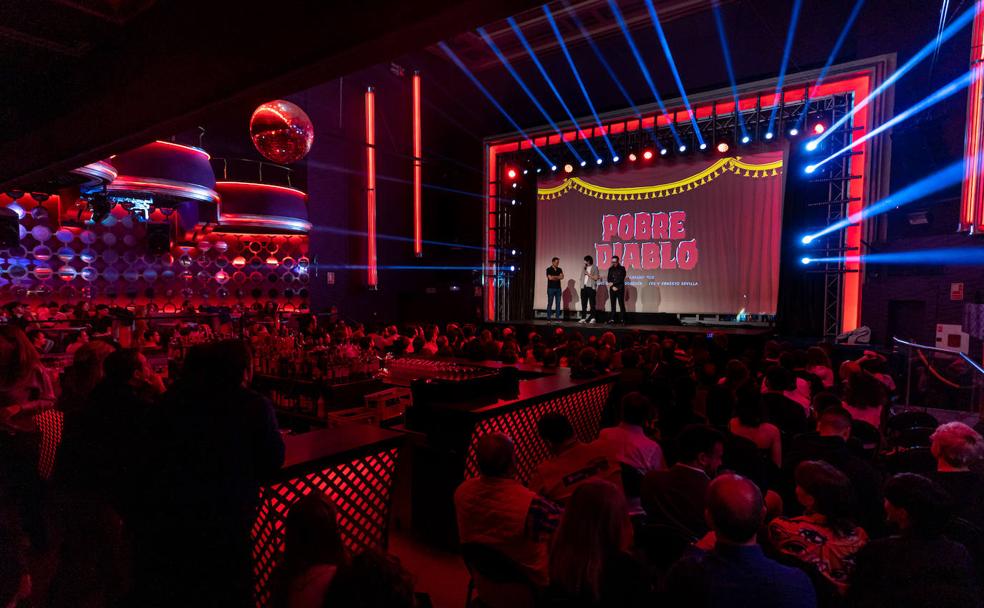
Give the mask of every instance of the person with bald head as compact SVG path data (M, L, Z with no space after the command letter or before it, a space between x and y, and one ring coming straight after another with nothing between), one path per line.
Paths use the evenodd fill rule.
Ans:
M475 448L475 456L479 475L463 482L456 490L454 500L460 542L478 544L493 548L520 566L527 574L534 585L542 587L547 584L548 556L546 535L555 529L559 521L559 507L525 487L515 479L515 447L511 437L501 433L490 433L480 437Z
M816 608L815 592L807 575L797 569L784 566L766 557L756 541L766 513L763 497L757 486L748 479L732 474L724 474L714 479L708 486L705 513L708 525L716 534L716 543L711 551L686 555L671 568L667 581L667 590L671 600L668 605L691 606L711 608Z

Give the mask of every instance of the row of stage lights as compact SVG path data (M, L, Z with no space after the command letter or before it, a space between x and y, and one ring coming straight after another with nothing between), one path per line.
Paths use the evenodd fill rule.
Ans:
M669 155L671 146L660 145L656 147L648 147L639 152L634 151L629 153L626 158L631 164L640 160L650 161L657 155L665 157ZM566 173L572 173L578 168L572 163L568 162L561 166L555 163L548 166L540 166L522 169L522 174L527 176L531 170L538 174L545 172L556 172L561 169ZM512 183L513 188L518 187L515 181L519 176L519 170L511 167L506 170L506 176ZM721 141L714 148L721 154L727 154L731 149L731 144L726 141ZM821 135L826 131L826 125L822 122L817 122L811 127L812 134ZM680 154L686 154L689 148L686 144L680 144L675 150ZM739 142L743 145L752 144L752 138L748 135L744 135ZM789 137L796 137L800 135L799 129L793 126L788 133ZM771 141L776 136L771 132L766 132L763 136L764 141ZM623 159L617 154L611 157L611 164L618 164ZM605 165L605 159L596 156L595 165L599 167ZM706 143L701 143L697 148L703 152L707 152L710 146ZM581 168L587 168L590 163L582 158L578 163ZM811 151L816 148L811 141L806 147Z

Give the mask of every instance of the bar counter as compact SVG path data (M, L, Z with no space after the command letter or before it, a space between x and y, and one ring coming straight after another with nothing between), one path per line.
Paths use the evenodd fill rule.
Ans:
M537 433L537 422L544 413L555 411L564 413L570 420L579 440L588 441L596 439L600 429L601 415L618 374L605 374L587 379L575 379L568 368L545 368L520 364L515 366L519 376L518 389L509 394L478 393L462 399L446 400L421 398L419 387L414 386L414 405L407 413L406 429L422 434L424 440L413 447L413 494L412 517L414 529L428 539L446 546L453 546L457 543L454 525L453 492L464 479L478 475L475 448L479 436L492 432L502 432L512 437L516 448L516 474L519 481L526 483L538 464L548 455L546 446ZM491 368L506 367L498 363L486 362L478 365Z
M254 578L257 606L263 607L270 603L272 575L282 553L287 516L290 506L302 497L314 491L326 493L338 511L338 525L347 548L354 552L369 548L386 548L394 477L405 435L368 425L352 425L340 428L328 429L287 436L285 463L277 476L261 488L260 505L252 533L253 540Z

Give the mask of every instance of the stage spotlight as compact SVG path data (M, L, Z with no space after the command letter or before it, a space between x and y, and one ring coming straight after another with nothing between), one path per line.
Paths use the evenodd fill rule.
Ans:
M511 179L515 179L517 175L517 173L515 169L509 169L507 172L507 176Z
M643 158L646 160L651 160L653 156L653 152L650 150L645 150L643 153Z
M617 156L613 156L612 161L614 163L618 163L620 159L620 157L616 155Z
M668 149L664 147L660 149L660 155L663 156L667 155L668 151ZM682 149L685 150L685 146L681 146Z
M699 145L699 149L701 150L705 150L707 149L707 145L706 143L702 143Z
M566 164L565 163L564 170L566 173L572 173L574 169L574 168L570 163Z
M514 206L517 204L516 198L511 200L511 205Z
M514 189L518 187L518 185L515 181L513 184L512 182L512 188L514 188Z
M819 140L815 139L810 141L806 144L805 149L812 152L812 151L816 150L819 144Z
M684 144L681 144L678 149L680 153L682 153L686 152L687 148L688 147Z
M825 125L822 123L817 123L813 128L814 133L819 134L817 135L822 134L825 130Z
M601 165L603 163L603 159L599 157L600 158L596 158L596 163L597 165Z
M721 141L717 146L717 148L718 152L723 153L727 153L730 148L729 144L727 142Z
M764 138L767 140L771 140L774 136L774 134L770 131L766 133L765 132Z
M751 140L750 136L746 135L741 138L741 143L744 144L748 144Z
M536 174L537 172L538 174L542 172L542 168L538 167L536 170Z
M552 165L551 167L551 171L556 171L557 169L557 165Z
M814 165L807 165L805 169L805 173L810 174L811 174L816 170L816 166Z
M510 272L515 272L516 270L516 266L512 265L509 267Z
M789 134L790 136L794 137L798 135L799 134L799 130L798 129L794 127L795 128L790 129Z
M587 165L587 161L582 159L580 162L580 166L583 167L584 167Z
M515 249L511 249L511 255L515 256L517 254L517 250Z
M809 244L813 241L815 237L812 235L806 235L801 238L801 243L805 245Z
M629 161L631 162L635 162L637 159L637 157L635 153L630 153L628 157Z
M811 263L812 259L808 257L804 257L800 260L803 265L807 265Z
M524 169L523 171L523 175L527 175L529 170L528 169Z

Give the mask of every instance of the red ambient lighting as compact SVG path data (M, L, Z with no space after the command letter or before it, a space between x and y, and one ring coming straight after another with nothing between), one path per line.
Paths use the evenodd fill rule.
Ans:
M814 127L813 131L817 134L822 134L825 130L825 125L822 123L817 123Z
M196 147L183 145L172 142L162 141L158 140L153 143L159 145L161 145L199 154L204 156L206 160L210 160L211 158L209 154L203 150Z
M423 256L422 247L422 146L421 121L421 77L419 72L415 70L412 81L413 111L413 155L414 169L413 173L414 191L414 252L417 257Z
M367 234L368 238L367 261L367 282L369 287L373 289L378 288L378 280L376 230L376 183L374 93L373 87L368 87L365 96L365 121L367 196Z
M649 160L653 158L653 152L650 150L645 150L643 153L643 157L645 160Z
M975 0L976 11L971 42L971 58L970 65L974 77L968 89L965 143L965 172L961 196L960 223L962 229L977 233L984 229L984 157L981 153L984 148L984 79L980 78L984 70L984 0Z

